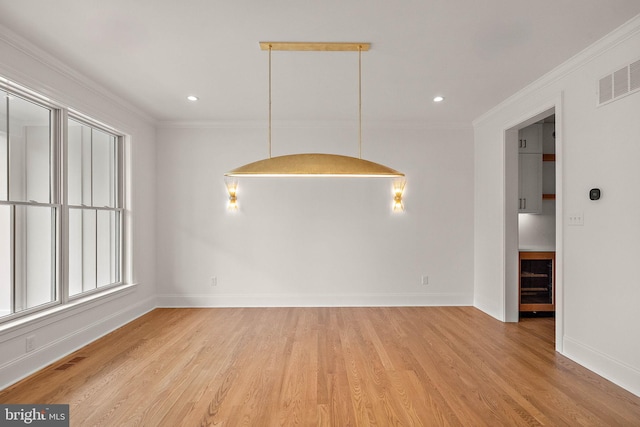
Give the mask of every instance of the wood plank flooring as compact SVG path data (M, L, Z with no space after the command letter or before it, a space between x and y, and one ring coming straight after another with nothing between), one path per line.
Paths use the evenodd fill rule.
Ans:
M69 403L72 426L272 426L289 425L316 426L497 426L576 425L640 426L640 399L554 352L554 319L524 319L518 324L504 324L471 307L399 307L395 308L250 308L216 309L157 309L0 393L1 403Z

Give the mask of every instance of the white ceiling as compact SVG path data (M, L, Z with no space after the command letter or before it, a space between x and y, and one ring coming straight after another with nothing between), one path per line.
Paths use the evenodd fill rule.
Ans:
M268 108L268 53L259 49L258 41L328 41L371 42L371 50L362 54L363 118L367 120L431 123L469 123L487 110L640 13L640 0L372 0L230 0L0 0L0 24L40 47L160 121L226 121L266 119ZM357 52L273 52L273 120L355 120L357 116ZM445 103L433 104L432 99L438 93L446 97ZM189 93L201 98L193 104L185 99Z

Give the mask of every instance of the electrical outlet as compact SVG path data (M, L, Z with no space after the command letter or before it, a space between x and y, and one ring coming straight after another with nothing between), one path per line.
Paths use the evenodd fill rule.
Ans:
M210 285L213 287L217 286L217 278L216 276L212 276L210 280Z
M34 350L35 348L35 336L33 335L31 336L26 337L26 352L30 352Z
M429 283L429 277L426 275L422 275L421 278L421 285L428 285Z

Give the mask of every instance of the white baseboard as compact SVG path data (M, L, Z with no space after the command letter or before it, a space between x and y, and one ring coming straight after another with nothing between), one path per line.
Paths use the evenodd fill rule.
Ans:
M452 293L432 294L319 294L315 295L305 294L232 294L203 295L195 294L166 294L157 296L158 307L340 307L381 306L469 306L473 304L473 298L472 294Z
M582 343L569 337L565 336L563 339L563 355L569 358L590 370L625 389L630 392L640 397L640 371L636 368L632 367Z
M5 388L19 381L75 351L152 310L156 307L155 302L155 297L152 297L112 313L107 316L103 316L91 323L83 325L77 328L70 326L71 332L52 341L45 345L12 360L7 361L0 366L0 390Z

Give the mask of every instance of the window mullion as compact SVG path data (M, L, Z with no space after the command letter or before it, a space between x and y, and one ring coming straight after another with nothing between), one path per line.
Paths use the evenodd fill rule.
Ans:
M60 204L60 194L59 189L60 185L59 148L59 110L50 110L49 115L49 127L50 131L49 140L49 147L50 161L49 168L50 178L49 199L50 203L56 204ZM52 277L49 300L61 302L60 296L61 294L61 269L59 268L61 245L60 247L61 238L60 207L52 208L51 229L53 236L51 243L51 264L50 277Z
M90 206L94 206L94 202L93 198L94 196L94 160L93 137L93 133L94 131L92 127L90 130L90 192Z
M95 271L94 270L95 277L95 289L99 289L98 274L99 267L98 250L98 230L99 226L98 221L98 210L94 209L95 218L94 223L95 227L94 228L95 233L94 238L95 246L94 255L95 261L94 259Z
M6 200L11 200L10 195L10 166L11 168L10 158L10 113L9 109L10 105L8 93L5 97L6 109L6 157L7 161L6 180Z
M10 211L10 237L11 241L10 246L11 247L10 272L10 278L11 282L10 291L10 313L15 313L16 303L16 272L16 241L15 236L16 232L15 227L15 212L16 206L11 204Z
M57 148L57 164L58 170L56 174L57 179L56 196L60 205L58 219L58 227L59 235L57 256L58 276L58 285L57 287L59 300L63 304L67 303L69 299L69 234L70 230L69 219L68 196L67 186L68 182L67 172L68 168L67 156L68 150L68 137L67 119L68 115L66 109L60 109L56 117L56 138L55 145Z

